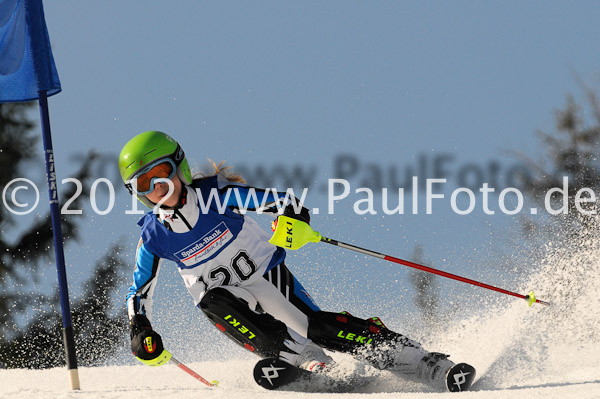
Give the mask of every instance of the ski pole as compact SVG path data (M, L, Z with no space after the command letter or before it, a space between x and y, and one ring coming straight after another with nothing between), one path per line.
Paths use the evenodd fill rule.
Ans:
M535 292L531 291L528 296L513 292L484 283L463 277L426 266L380 253L356 246L321 236L321 242L351 250L367 255L399 264L448 278L466 283L516 297L527 300L530 306L534 303L540 303L545 305L549 305L549 303L535 298Z
M174 363L177 367L189 374L189 375L193 377L204 384L211 387L217 387L218 385L218 381L214 380L213 381L209 381L205 379L172 356L171 355L170 362Z
M533 290L527 295L520 294L450 273L384 254L349 244L323 236L319 233L315 231L306 223L302 221L281 215L273 222L273 226L274 233L269 242L278 246L293 250L298 249L309 242L322 242L361 253L367 255L427 272L487 289L513 296L526 300L530 306L534 303L549 305L549 303L535 298Z
M210 382L189 368L174 357L172 355L169 351L163 349L160 355L154 359L146 360L136 356L139 361L146 365L154 367L161 366L166 364L170 361L188 374L204 384L211 387L215 387L218 385L218 381L214 380ZM147 340L152 338L148 337Z

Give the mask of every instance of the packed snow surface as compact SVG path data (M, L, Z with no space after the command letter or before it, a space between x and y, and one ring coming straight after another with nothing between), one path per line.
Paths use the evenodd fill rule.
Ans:
M423 392L422 387L402 383L386 376L378 386L369 387L368 391L349 394L300 393L267 391L257 386L251 376L253 361L228 360L221 362L201 362L188 365L201 375L220 380L219 388L208 388L172 365L155 368L141 366L120 366L80 368L79 372L82 384L81 391L70 391L65 369L36 370L1 370L0 398L8 398L129 399L133 397L145 397L174 399L201 398L205 399L218 398L294 398L342 397L379 399L384 398L419 398L462 397L471 399L522 398L535 399L600 398L600 367L596 364L544 377L517 379L512 383L508 381L504 384L477 383L474 387L474 391L461 393L443 393Z

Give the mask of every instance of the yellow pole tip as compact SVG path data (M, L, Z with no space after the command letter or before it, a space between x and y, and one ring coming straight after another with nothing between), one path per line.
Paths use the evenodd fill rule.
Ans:
M528 305L530 307L536 302L536 298L534 292L535 291L531 291L527 297Z

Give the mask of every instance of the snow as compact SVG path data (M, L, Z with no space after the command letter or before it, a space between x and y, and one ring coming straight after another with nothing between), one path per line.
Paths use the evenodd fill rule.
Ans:
M334 394L279 392L266 391L255 384L251 376L253 362L247 361L230 360L222 362L201 362L187 365L205 378L220 380L220 386L216 388L206 387L173 365L152 368L141 365L136 366L85 367L79 369L82 388L79 392L69 390L67 373L65 369L33 370L0 370L0 399L41 398L100 399L129 399L133 396L172 399L201 398L205 399L242 397L246 399L273 398L300 399L298 398L341 397L380 399L400 398L413 399L462 397L471 399L520 398L537 399L557 399L572 398L583 399L600 397L600 368L596 366L575 374L567 372L562 376L552 376L553 383L541 379L536 382L532 380L512 386L500 386L474 387L475 391L462 393L438 393L416 392L417 386L409 386L400 382L394 384L387 375L379 386L369 387L369 392L346 394Z
M518 292L527 292L535 286L538 298L551 302L550 306L534 304L530 309L524 301L498 295L482 296L482 305L469 312L457 312L464 316L440 321L442 328L430 331L422 342L428 350L448 352L455 362L465 361L476 367L478 377L469 393L435 393L418 384L406 382L386 371L378 371L360 364L346 354L332 354L341 366L363 373L378 375L377 382L350 394L327 394L266 391L255 384L251 372L257 358L229 343L234 350L231 354L225 353L223 361L207 360L193 354L185 357L203 360L185 364L207 379L220 381L219 388L208 388L172 364L154 368L141 365L116 365L97 367L80 367L81 391L70 391L67 369L29 370L0 370L0 399L50 398L97 399L127 399L143 395L155 398L201 398L205 399L239 397L246 399L261 398L296 398L343 397L381 399L400 398L411 399L462 397L472 399L521 398L535 399L600 398L600 282L600 237L581 237L576 245L572 240L567 247L555 245L548 248L544 259L536 261L539 266L518 288Z

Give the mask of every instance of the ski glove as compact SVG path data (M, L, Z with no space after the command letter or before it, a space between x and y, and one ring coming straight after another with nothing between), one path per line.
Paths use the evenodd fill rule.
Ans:
M137 314L130 321L131 349L138 360L145 364L152 366L158 366L166 363L171 357L170 353L165 350L160 336L157 332L153 331L150 323L148 319L145 315Z
M310 224L310 216L308 208L302 207L298 214L294 208L293 204L288 204L284 209L283 215L288 217L302 221L308 224Z

